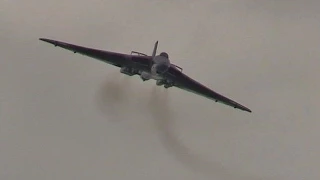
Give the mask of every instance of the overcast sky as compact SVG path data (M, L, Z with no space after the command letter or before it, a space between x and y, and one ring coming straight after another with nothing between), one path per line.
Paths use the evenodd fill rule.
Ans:
M202 180L318 180L320 176L320 143L320 113L319 109L320 91L320 1L315 0L267 1L241 0L201 0L197 1L159 0L112 0L70 1L58 0L53 1L33 0L26 1L12 0L0 0L0 180L71 180L107 179L112 180L161 180L165 179ZM253 113L243 112L175 88L166 90L155 85L155 81L142 82L137 76L131 78L119 73L119 69L93 59L38 41L40 37L49 38L89 47L127 53L133 50L151 54L155 40L159 40L158 53L164 51L168 53L172 63L182 66L183 72L216 91L252 109Z

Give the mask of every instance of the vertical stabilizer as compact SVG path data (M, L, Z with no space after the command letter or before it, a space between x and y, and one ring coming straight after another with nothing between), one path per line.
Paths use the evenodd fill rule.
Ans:
M157 40L156 43L155 43L152 55L152 58L154 58L156 54L157 50L158 42Z

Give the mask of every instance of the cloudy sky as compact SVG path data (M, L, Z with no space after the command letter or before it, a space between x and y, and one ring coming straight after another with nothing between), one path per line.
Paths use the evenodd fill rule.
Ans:
M320 0L294 0L290 1L218 0L181 1L177 0L126 0L56 1L31 0L27 1L11 0L0 0L0 180L57 180L70 179L151 180L175 179L224 180L318 180L320 176L320 146L319 142L320 130L319 112L320 70ZM165 90L156 86L154 81L143 82L137 77L130 78L119 73L119 69L90 58L61 49L40 41L40 37L49 38L89 47L127 53L133 50L151 54L154 42L159 39L159 52L166 51L172 62L182 67L185 73L218 92L252 109L253 113L243 112L175 88Z

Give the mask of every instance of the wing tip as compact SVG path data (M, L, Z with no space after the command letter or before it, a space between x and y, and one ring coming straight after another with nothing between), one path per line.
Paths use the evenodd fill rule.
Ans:
M55 41L53 40L48 39L44 38L39 38L39 40L49 43L54 44Z
M247 112L252 113L252 112L253 111L248 108L244 106L240 105L241 106L234 106L235 109L240 109Z
M253 113L251 112L253 111L248 108L244 107L242 110L246 111L250 113Z
M44 41L49 41L49 39L43 38L39 38L39 40Z
M58 41L45 38L39 38L39 40L49 43L55 46L61 45L65 45L67 44L59 41Z

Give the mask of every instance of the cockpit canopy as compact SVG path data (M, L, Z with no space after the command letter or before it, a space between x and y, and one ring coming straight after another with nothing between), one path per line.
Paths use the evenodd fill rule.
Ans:
M169 57L167 53L166 52L162 52L161 51L160 56L165 57L168 59L169 59Z

